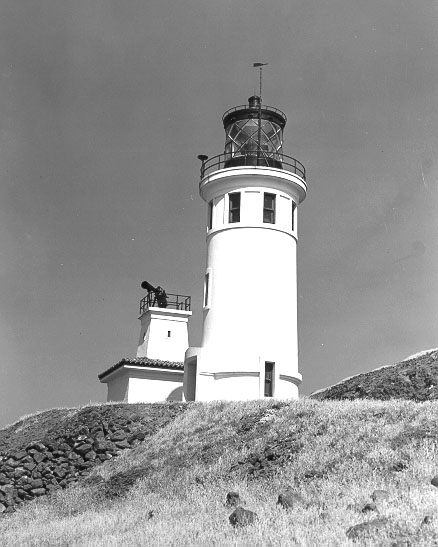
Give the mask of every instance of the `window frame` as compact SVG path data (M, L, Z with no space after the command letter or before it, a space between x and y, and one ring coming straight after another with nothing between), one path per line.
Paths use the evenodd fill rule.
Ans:
M240 222L241 202L241 192L232 192L228 194L228 219L229 223L236 223ZM236 198L238 202L237 204L233 203L233 200Z
M267 192L264 192L263 199L263 223L268 224L276 224L276 194L271 193ZM266 207L266 198L272 198L272 207ZM269 215L269 220L266 219L267 215Z
M204 286L204 308L208 307L209 303L210 289L210 273L208 270L205 275Z
M211 230L213 226L213 200L210 200L208 204L208 210L207 229L210 230Z
M275 362L265 361L264 374L264 397L274 397L274 389L275 367Z
M296 213L296 207L297 207L294 201L292 201L292 231L295 231L296 221L295 217Z

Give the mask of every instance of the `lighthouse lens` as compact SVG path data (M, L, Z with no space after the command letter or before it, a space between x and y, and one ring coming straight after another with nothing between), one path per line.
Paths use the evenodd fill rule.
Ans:
M226 127L226 136L225 151L227 166L238 165L267 165L281 168L282 154L282 128L271 120L254 118L238 119Z

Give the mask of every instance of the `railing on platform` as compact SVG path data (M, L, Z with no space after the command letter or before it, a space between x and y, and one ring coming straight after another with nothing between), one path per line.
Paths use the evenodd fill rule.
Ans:
M185 311L191 311L191 297L189 296L174 294L170 293L166 293L166 305L162 302L164 301L158 302L155 293L152 292L147 294L140 302L140 314L145 313L150 307L154 307L167 308Z
M247 152L240 150L235 153L223 153L207 159L201 163L201 181L207 175L214 171L227 168L239 166L264 167L277 168L291 172L306 180L306 170L303 164L296 159L280 152L268 152L262 150L252 150Z
M227 110L223 115L223 121L230 113L238 111L248 111L252 110L256 113L260 112L258 106L251 107L247 105L242 105L234 107ZM274 112L278 114L284 118L285 124L287 120L286 114L279 109L274 107L265 105L261 105L260 111L270 112Z

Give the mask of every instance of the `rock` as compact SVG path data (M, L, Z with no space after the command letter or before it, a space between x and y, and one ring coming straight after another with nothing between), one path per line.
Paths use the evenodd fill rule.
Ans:
M27 470L22 467L19 467L14 470L14 477L17 479L21 478L23 476L28 475L28 470Z
M40 452L34 452L32 455L33 460L38 464L39 463L40 463L46 459L46 455Z
M39 452L42 452L46 450L46 446L40 442L36 442L33 442L28 445L27 448L28 451L35 450Z
M429 515L426 515L423 519L421 525L428 525L432 523L433 521L433 517Z
M84 434L86 435L80 435L76 437L76 442L81 442L85 441L89 442L90 441L86 439L88 439L88 435Z
M16 451L18 452L13 452L11 455L11 457L18 461L23 459L23 458L27 457L27 452L23 451Z
M236 527L239 526L245 526L253 523L257 517L257 513L247 510L240 506L238 506L229 517L229 521L231 525Z
M54 473L55 477L57 477L60 479L64 478L66 474L65 470L63 468L57 467L56 469L55 467Z
M436 475L432 478L431 483L432 485L436 487L438 487L438 475Z
M124 431L119 429L110 435L110 440L114 442L118 442L126 439L127 435Z
M152 510L151 509L148 513L148 520L152 519L154 516L154 511Z
M280 493L278 497L277 504L282 506L284 508L293 508L297 506L305 503L301 495L296 493L291 490L287 490L287 491Z
M353 540L357 538L362 534L382 529L388 522L388 519L384 518L376 519L366 522L361 523L351 527L345 532L348 538Z
M8 466L12 468L14 468L20 466L20 463L11 457L7 459L6 464Z
M0 473L0 486L3 485L7 484L10 481L4 473Z
M34 479L30 484L32 489L36 489L43 488L44 485L42 479Z
M1 492L6 496L13 494L14 488L12 484L8 484L0 486L0 492Z
M1 503L0 504L0 514L6 511L6 506Z
M96 458L96 452L95 452L92 450L91 450L84 455L84 459L87 461L94 461Z
M76 452L81 455L84 455L91 451L92 451L93 447L91 444L85 443L75 448Z
M89 461L81 463L78 464L78 468L82 470L88 469L93 466L93 463Z
M384 490L375 490L371 495L371 499L375 502L385 501L389 499L390 495L389 492L388 492Z
M26 470L31 471L34 469L35 469L36 465L35 463L25 463L23 466Z
M44 488L35 488L30 491L34 496L42 496L46 494L46 489Z
M94 441L94 450L98 453L103 453L107 451L108 450L114 449L114 445L112 442L108 441L103 438L99 438Z
M377 511L377 507L375 503L367 503L362 509L362 513L370 512L375 511Z
M226 498L226 505L228 506L232 506L236 507L238 506L240 502L240 498L239 493L235 492L228 492Z
M115 446L120 449L128 449L132 447L126 439L124 440L119 442L115 442Z

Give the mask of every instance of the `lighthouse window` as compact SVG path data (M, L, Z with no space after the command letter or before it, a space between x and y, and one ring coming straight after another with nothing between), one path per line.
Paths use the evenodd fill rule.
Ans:
M273 397L274 372L274 368L275 364L274 362L265 362L265 373L264 392L264 396L267 397Z
M207 307L209 302L209 274L208 272L205 276L204 298L204 307Z
M212 227L213 213L213 201L211 200L208 204L208 227L209 231Z
M240 212L241 192L229 193L229 222L232 223L240 222Z
M292 230L295 230L295 215L296 205L293 201L292 203Z
M276 195L268 193L264 193L263 221L265 223L270 223L275 224L275 201Z

